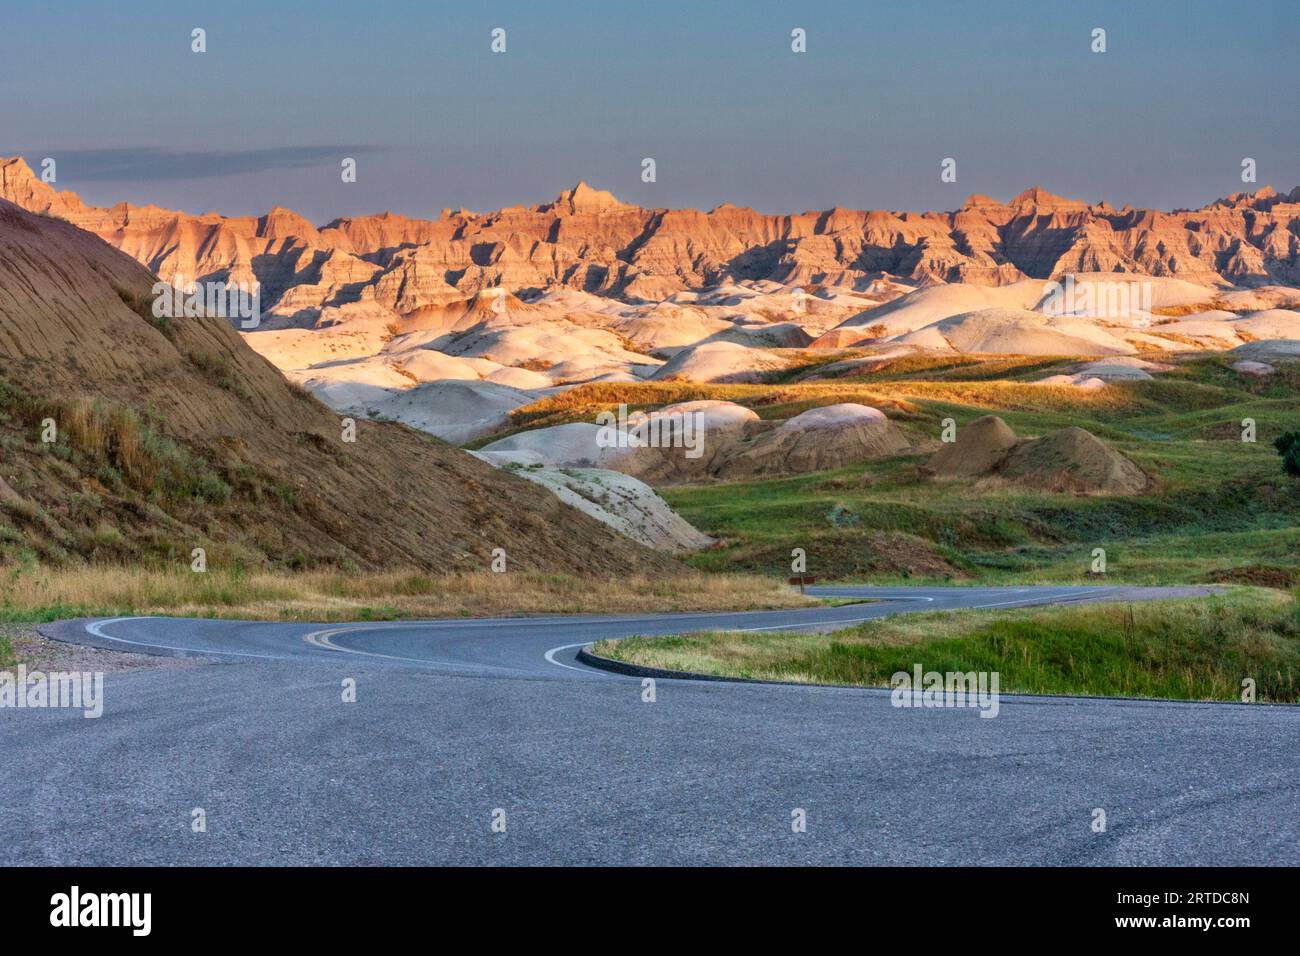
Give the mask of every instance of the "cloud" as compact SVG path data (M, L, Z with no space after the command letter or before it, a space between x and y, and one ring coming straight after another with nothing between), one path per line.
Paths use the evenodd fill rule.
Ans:
M274 170L309 167L327 162L338 163L345 157L380 151L376 146L323 145L237 150L178 150L156 147L134 147L103 149L64 150L51 153L60 165L60 171L80 182L149 182L211 178Z

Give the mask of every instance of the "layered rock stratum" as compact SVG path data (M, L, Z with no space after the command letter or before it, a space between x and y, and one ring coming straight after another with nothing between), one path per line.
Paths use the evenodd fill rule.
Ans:
M660 301L680 292L741 282L865 289L892 278L913 284L960 283L993 286L1076 273L1135 273L1221 286L1300 285L1300 186L1283 195L1268 187L1232 195L1198 209L1171 212L1066 199L1033 187L1006 203L975 194L951 213L834 209L773 216L726 204L708 211L639 208L582 182L550 202L480 213L449 209L433 220L385 214L337 219L318 228L291 210L276 208L259 217L196 215L151 206L93 207L40 181L20 157L0 161L0 196L31 211L56 215L105 239L163 278L257 282L274 317L305 325L341 309L402 317L499 287L519 294L569 288L632 301Z

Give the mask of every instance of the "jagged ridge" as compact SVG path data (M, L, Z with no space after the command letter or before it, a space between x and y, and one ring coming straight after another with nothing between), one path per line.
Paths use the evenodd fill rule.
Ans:
M99 235L160 275L261 283L264 307L284 321L307 325L328 309L347 308L352 315L403 316L421 308L464 299L496 285L518 292L566 287L629 299L658 300L681 290L740 280L768 280L788 284L858 286L885 276L923 283L954 282L994 285L1073 272L1126 272L1182 278L1210 285L1300 284L1300 186L1283 195L1268 188L1233 195L1197 210L1171 212L1085 203L1029 188L1007 204L974 194L956 212L924 213L834 209L774 217L726 204L709 212L640 208L582 183L546 204L480 213L448 209L435 221L390 214L336 219L319 229L288 210L276 209L261 217L196 216L148 206L91 207L40 182L19 157L0 162L0 196L36 212L55 214Z

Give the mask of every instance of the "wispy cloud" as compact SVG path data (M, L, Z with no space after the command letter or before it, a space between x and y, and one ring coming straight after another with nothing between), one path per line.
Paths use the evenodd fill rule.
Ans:
M41 154L54 156L69 179L86 182L149 182L211 178L282 169L310 167L327 161L338 162L344 157L381 151L378 147L351 145L319 145L237 150L180 150L155 147L133 147L102 149L63 150Z

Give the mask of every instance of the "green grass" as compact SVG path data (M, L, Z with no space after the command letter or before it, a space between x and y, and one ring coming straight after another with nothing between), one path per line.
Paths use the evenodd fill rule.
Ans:
M17 662L16 657L12 643L10 639L4 635L0 635L0 668L5 668L14 666Z
M1253 679L1259 701L1300 702L1300 604L1296 595L1261 589L1235 589L1212 598L996 611L943 612L902 615L827 634L755 632L702 634L599 642L593 650L599 655L649 667L752 679L863 686L887 686L892 674L921 665L924 671L998 672L1001 692L1113 696L1232 701L1241 699L1243 679Z
M1152 382L1124 384L1093 395L1023 387L1017 382L983 380L992 371L1009 376L1026 367L1041 375L1044 364L930 360L927 382L884 380L899 370L864 376L856 387L889 391L908 410L889 414L915 439L935 440L943 417L962 425L994 411L1024 438L1072 425L1086 428L1141 465L1158 482L1154 491L1137 497L1081 496L1036 491L990 480L935 481L922 477L917 468L929 454L866 462L841 470L779 479L660 488L661 495L690 522L723 543L689 560L703 570L737 569L783 576L793 547L807 550L810 573L821 579L928 582L962 579L993 583L1088 581L1093 547L1106 548L1109 581L1133 583L1175 583L1215 580L1287 584L1300 577L1300 482L1283 474L1272 438L1300 425L1300 365L1280 366L1276 381L1256 381L1227 369L1228 359L1220 356L1190 362ZM811 391L803 401L785 402L798 386L787 386L761 412L778 416L844 397ZM1256 442L1241 441L1243 418L1256 421ZM757 406L758 396L745 392L736 399ZM1254 578L1239 575L1242 565L1258 572Z
M691 563L704 570L735 568L783 575L794 546L808 551L810 573L827 580L856 578L930 580L958 577L1013 583L1079 580L1088 574L1092 548L1106 548L1109 579L1132 583L1167 583L1207 579L1217 571L1251 563L1300 570L1300 483L1280 473L1276 455L1264 446L1168 442L1158 450L1123 449L1163 481L1158 491L1139 497L1075 496L1028 490L1004 483L924 480L917 474L918 457L872 462L841 470L784 479L659 489L670 505L701 530L724 541L721 547L692 556ZM925 556L944 561L947 571L926 570Z

